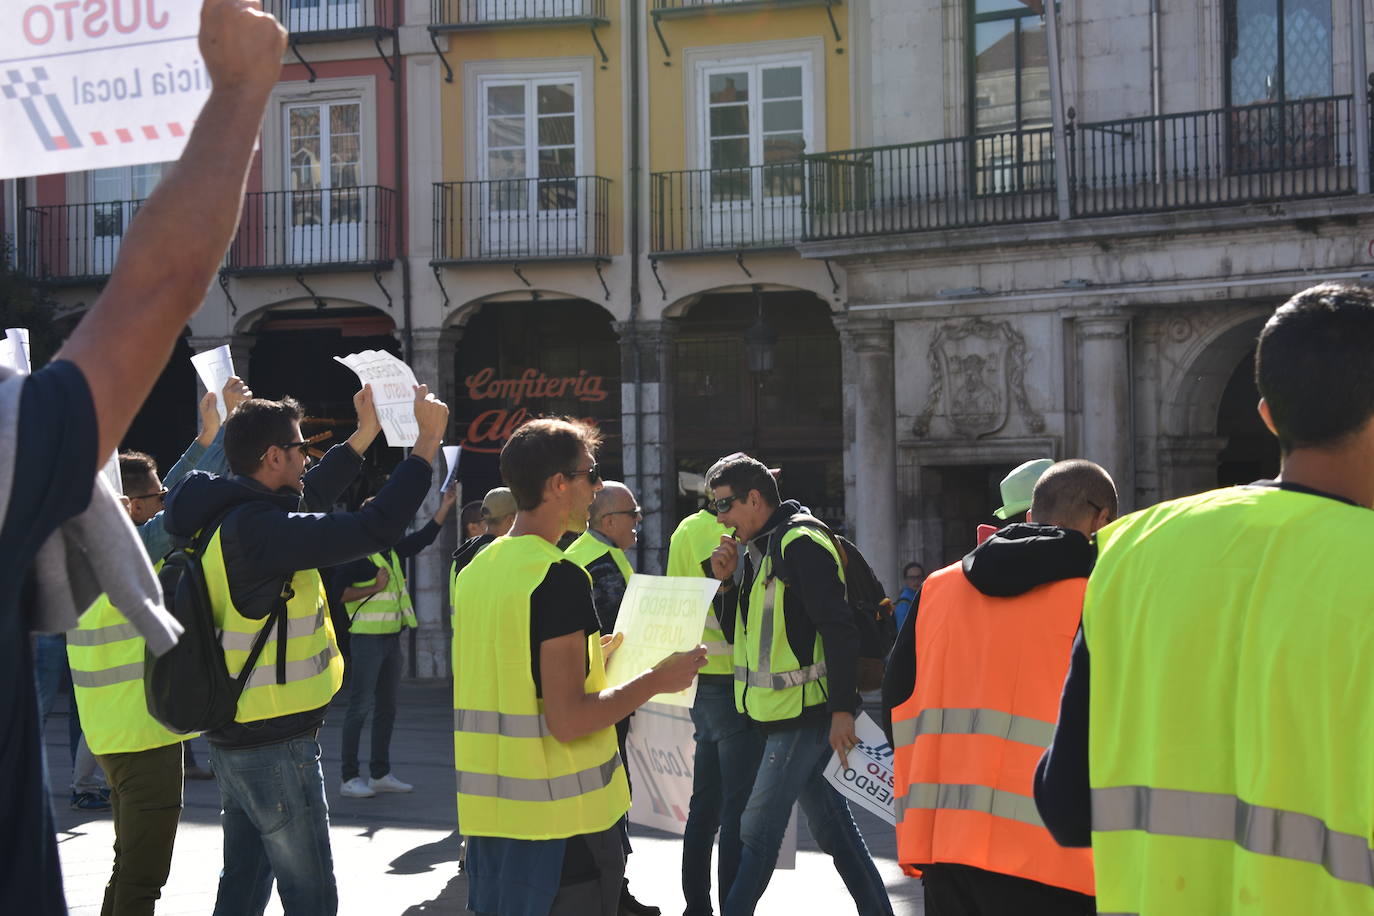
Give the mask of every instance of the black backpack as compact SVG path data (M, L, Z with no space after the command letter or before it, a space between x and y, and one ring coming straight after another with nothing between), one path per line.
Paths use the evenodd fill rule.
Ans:
M289 578L282 588L282 594L266 618L238 677L229 677L202 566L203 549L230 513L225 512L190 539L173 539L173 547L158 573L168 610L185 629L177 645L160 657L145 650L144 685L148 712L171 732L184 734L219 729L234 721L240 696L274 626L278 627L277 682L285 684L286 604L290 597Z
M839 556L846 586L846 596L859 636L858 691L871 692L881 688L886 659L896 640L896 627L892 602L886 595L884 587L857 546L846 538L833 532L825 523L807 514L800 513L793 516L770 537L768 551L772 572L786 587L791 585L791 575L783 561L781 543L786 532L798 527L809 527L823 532L829 537Z

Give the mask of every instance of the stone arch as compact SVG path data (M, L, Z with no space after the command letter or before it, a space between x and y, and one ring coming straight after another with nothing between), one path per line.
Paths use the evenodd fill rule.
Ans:
M1238 369L1253 351L1257 337L1272 309L1266 306L1237 310L1201 333L1191 334L1194 325L1185 314L1166 324L1165 340L1181 340L1181 348L1172 362L1176 368L1171 377L1163 379L1160 449L1162 496L1168 498L1217 487L1218 460L1228 441L1220 434L1218 423L1223 398Z
M495 293L489 293L466 301L449 308L443 322L445 328L461 329L488 304L515 303L552 300L573 300L590 303L605 311L612 321L616 320L616 316L604 303L570 292L546 288L531 289L525 288L514 288Z
M399 328L399 313L366 301L333 297L321 297L326 304L324 309L319 309L309 296L302 295L281 299L243 310L233 320L233 334L238 335L250 335L256 333L258 327L274 313L303 311L309 311L319 316L323 322L333 319L344 313L368 310L390 319L394 329Z
M745 294L751 293L756 285L764 294L786 292L811 295L824 304L832 315L840 315L846 311L844 304L835 301L821 291L801 286L775 283L761 283L757 284L734 284L703 288L675 298L661 310L661 317L665 319L680 319L686 317L706 296Z

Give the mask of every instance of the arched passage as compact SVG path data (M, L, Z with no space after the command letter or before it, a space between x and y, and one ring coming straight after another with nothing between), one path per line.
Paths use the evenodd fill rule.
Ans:
M754 293L717 293L702 295L677 322L674 359L673 399L677 468L702 474L717 457L736 451L747 451L772 467L782 467L780 486L785 498L796 498L829 524L844 525L843 418L840 341L827 304L811 292L789 290ZM761 307L766 324L776 333L772 371L761 377L751 373L746 336ZM695 510L695 501L690 495L680 499L679 517Z

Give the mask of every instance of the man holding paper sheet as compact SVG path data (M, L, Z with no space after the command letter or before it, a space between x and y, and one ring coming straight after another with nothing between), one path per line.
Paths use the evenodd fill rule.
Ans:
M705 647L674 654L621 686L606 687L603 643L588 575L555 546L563 532L584 529L600 481L594 455L601 436L589 423L539 418L516 430L501 451L501 472L519 507L513 529L478 553L458 576L454 622L454 739L459 829L468 839L469 909L480 914L537 913L615 916L619 910L625 858L620 822L629 808L629 792L613 726L654 695L686 689L705 660Z
M1035 813L1032 782L1041 753L1050 743L1094 557L1093 534L1116 516L1118 495L1109 474L1093 462L1071 459L1038 470L1025 520L1004 526L960 561L929 575L917 594L916 604L897 641L883 686L884 704L891 709L899 862L909 875L921 877L928 916L975 916L1021 910L1054 916L1080 916L1095 913L1093 860L1090 850L1061 848Z
M20 593L36 556L58 527L95 507L103 520L113 496L90 489L101 463L115 451L172 353L174 343L203 300L236 227L248 169L266 103L280 73L287 32L255 0L203 0L199 44L213 86L180 159L130 223L109 281L51 364L24 378L0 372L0 477L3 481L4 523L0 535L6 590L0 598L0 693L11 701L0 705L0 740L5 746L4 792L0 802L0 913L55 914L66 910L44 775L27 629L66 629L75 619L35 623L20 613ZM167 650L178 632L155 602L133 619L155 652ZM137 568L121 567L122 582L99 581L100 587L157 585L144 557ZM106 543L105 557L137 557L142 549L127 524L117 543Z
M225 479L192 473L167 498L167 531L186 538L205 528L214 530L204 549L203 569L230 676L237 676L268 616L284 613L267 638L238 703L235 722L206 734L221 796L224 856L215 916L262 913L275 879L285 915L332 914L338 909L318 735L329 702L341 685L343 668L318 568L351 562L395 545L430 489L434 461L447 423L448 409L421 385L415 389L413 407L419 434L410 456L401 462L371 502L356 512L309 512L333 504L362 468L363 454L382 430L367 387L354 395L359 427L349 439L329 450L317 466L306 472L308 443L300 433L301 406L294 400L248 400L226 421L225 450L233 476Z
M833 750L844 756L857 745L854 714L860 704L857 689L859 638L846 597L843 570L834 545L826 534L810 526L787 526L788 520L803 510L796 501L781 502L776 481L763 463L743 455L724 459L709 469L707 483L720 524L736 529L734 537L723 537L711 561L717 579L730 584L744 552L742 581L731 597L737 608L733 630L736 704L739 711L757 723L765 738L761 761L740 825L742 849L739 867L723 906L723 916L752 915L770 880L793 804L799 802L820 848L831 856L859 912L868 916L893 913L886 891L846 803L823 776ZM769 547L771 539L780 538L781 559L790 568L789 586L774 575Z

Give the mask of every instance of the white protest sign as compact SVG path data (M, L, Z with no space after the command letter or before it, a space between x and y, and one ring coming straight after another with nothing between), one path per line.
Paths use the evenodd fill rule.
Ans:
M848 753L848 767L843 766L838 753L834 754L825 771L825 777L846 800L860 805L892 825L896 826L893 765L894 754L881 729L866 713L861 713L856 720L855 726L859 744Z
M29 338L29 331L25 328L11 328L6 330L6 336L0 343L0 363L20 373L31 374L31 364Z
M123 495L122 478L117 450L110 457L101 470L101 474L105 477L111 488L116 495Z
M374 404L388 445L395 447L412 447L418 438L418 426L414 413L416 379L410 367L393 355L382 351L369 350L334 359L353 371L364 385L371 384Z
M223 345L214 349L191 355L191 360L203 385L216 395L216 404L221 421L225 420L227 413L223 393L223 389L230 378L235 375L229 345Z
M461 451L461 446L454 446L444 445L442 448L448 470L442 489L446 490L452 485L456 478L457 469Z
M179 158L212 85L197 45L201 4L184 0L71 0L39 2L8 0L0 5L0 138L0 179L170 161Z
M641 826L662 830L681 836L684 832L692 794L695 762L695 730L687 710L651 702L641 707L631 719L626 744L627 759L635 789L629 814L630 821ZM794 806L775 867L783 869L794 869L797 838L797 816ZM744 776L752 781L752 773Z
M665 577L636 574L630 578L616 618L616 630L624 634L623 644L612 655L607 665L607 676L611 687L629 681L673 653L691 649L701 642L707 613L719 586L717 580L700 577ZM690 708L695 697L695 680L692 685L681 693L656 695L655 702Z

